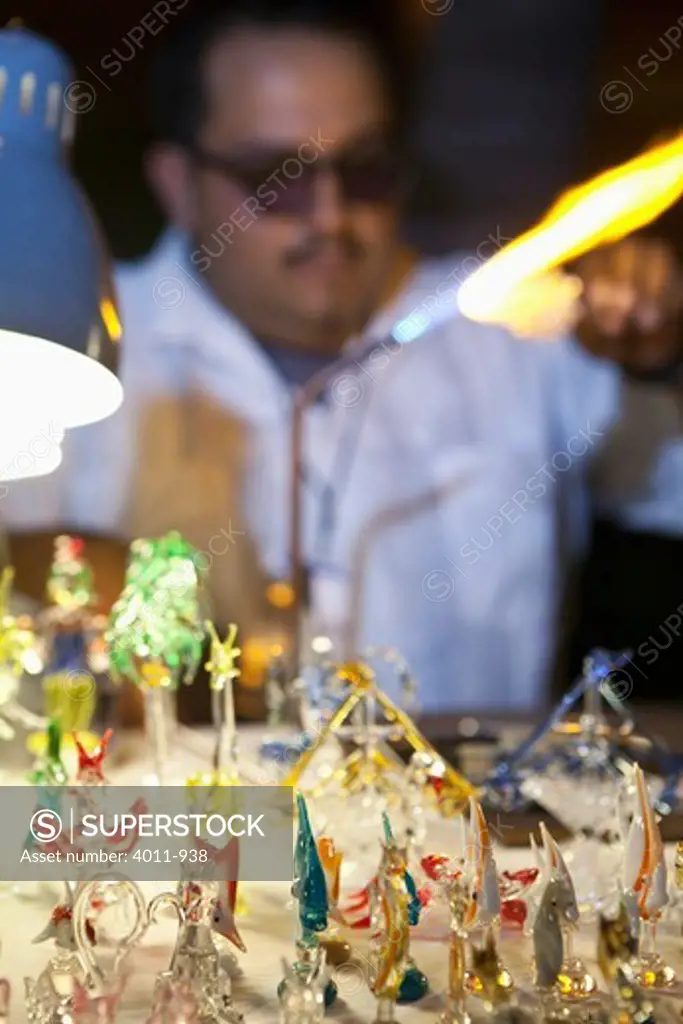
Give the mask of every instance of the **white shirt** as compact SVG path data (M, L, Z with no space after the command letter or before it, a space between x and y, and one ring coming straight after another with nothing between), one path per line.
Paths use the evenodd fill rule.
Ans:
M408 659L418 678L423 709L532 708L543 698L555 640L562 557L578 550L585 538L588 466L602 446L619 409L621 382L616 368L588 357L571 340L548 343L520 341L504 331L471 323L457 315L405 347L388 346L368 364L340 374L327 391L333 399L308 410L306 434L307 491L304 512L305 551L313 570L313 602L318 624L335 634L350 620L359 622L359 643L396 645ZM117 282L125 332L121 372L126 396L121 410L108 421L73 432L61 470L50 477L13 483L0 511L10 526L31 529L67 524L74 529L117 534L131 484L138 410L151 394L181 393L193 383L248 421L257 447L249 483L248 519L266 568L275 578L287 573L287 456L292 395L258 345L185 268L183 239L169 232L147 259L120 269ZM383 337L397 318L420 308L430 310L456 263L449 261L421 267L397 303L372 323L367 338ZM348 476L337 488L333 531L320 530L320 483L330 479L336 455L357 428L361 432Z

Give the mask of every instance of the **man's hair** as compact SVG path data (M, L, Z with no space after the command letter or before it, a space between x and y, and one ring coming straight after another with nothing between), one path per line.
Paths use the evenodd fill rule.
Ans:
M181 18L166 30L152 69L151 82L151 127L156 140L192 147L205 114L205 98L203 94L203 65L206 54L216 41L243 29L301 29L346 37L362 45L374 60L386 85L398 128L405 115L409 92L407 81L409 64L403 49L405 41L396 9L396 0L225 0L217 5L205 4L197 13Z

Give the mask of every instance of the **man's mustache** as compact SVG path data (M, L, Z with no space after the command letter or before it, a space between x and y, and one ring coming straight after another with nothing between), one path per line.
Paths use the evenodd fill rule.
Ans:
M366 251L365 247L361 241L351 234L332 236L312 236L295 247L291 248L285 255L284 260L286 266L298 266L306 263L330 252L335 254L339 252L345 257L351 260L357 260L363 257Z

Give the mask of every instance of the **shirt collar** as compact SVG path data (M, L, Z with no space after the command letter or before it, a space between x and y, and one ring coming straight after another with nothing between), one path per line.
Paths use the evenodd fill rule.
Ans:
M186 235L181 230L170 228L163 234L151 255L157 291L159 283L164 282L173 302L157 299L154 327L161 344L192 343L210 363L218 366L239 356L249 360L256 374L269 376L281 389L287 386L263 347L232 313L219 303L206 282L192 268L188 259L189 245ZM443 269L431 264L422 264L408 275L398 293L373 316L362 336L349 339L344 351L361 351L370 344L389 337L392 327L404 317L424 318L435 301L443 301L436 291ZM226 335L230 336L230 344L226 346Z

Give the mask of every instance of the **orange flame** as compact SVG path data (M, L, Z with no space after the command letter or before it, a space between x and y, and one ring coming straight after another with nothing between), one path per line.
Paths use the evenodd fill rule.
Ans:
M601 245L616 242L652 222L680 199L683 194L683 131L669 141L655 145L640 155L595 177L587 182L564 193L537 225L498 252L464 282L458 295L458 305L465 316L475 321L509 325L512 307L518 316L520 303L526 299L524 289L561 265ZM529 302L533 302L533 294L528 292Z

